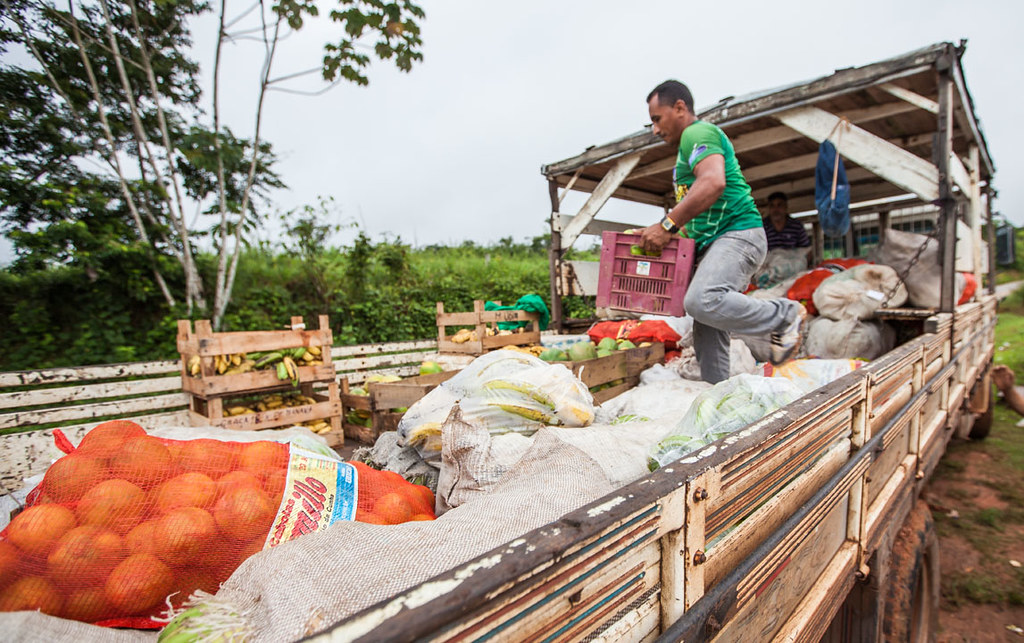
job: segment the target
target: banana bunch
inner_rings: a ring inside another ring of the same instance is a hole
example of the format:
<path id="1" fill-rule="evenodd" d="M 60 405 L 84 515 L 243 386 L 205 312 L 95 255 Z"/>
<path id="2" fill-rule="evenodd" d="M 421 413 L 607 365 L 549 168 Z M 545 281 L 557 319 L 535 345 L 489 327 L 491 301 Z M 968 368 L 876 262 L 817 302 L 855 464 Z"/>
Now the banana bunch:
<path id="1" fill-rule="evenodd" d="M 299 393 L 286 394 L 275 393 L 264 396 L 254 401 L 250 401 L 244 404 L 239 403 L 225 408 L 224 412 L 225 416 L 234 416 L 251 414 L 283 408 L 312 405 L 319 403 L 315 398 Z M 321 434 L 328 432 L 331 428 L 329 421 L 324 419 L 307 420 L 301 424 L 316 433 Z"/>
<path id="2" fill-rule="evenodd" d="M 471 341 L 477 341 L 479 338 L 477 331 L 464 328 L 462 328 L 449 338 L 454 343 L 465 343 Z M 488 325 L 485 329 L 485 336 L 489 337 L 499 335 L 501 336 L 514 334 L 514 331 L 498 330 Z M 523 332 L 521 330 L 515 332 Z"/>
<path id="3" fill-rule="evenodd" d="M 239 353 L 214 356 L 214 370 L 219 375 L 233 375 L 257 370 L 274 369 L 279 380 L 291 380 L 294 385 L 298 383 L 298 368 L 302 366 L 323 364 L 322 349 L 316 345 L 263 352 Z M 201 359 L 199 355 L 190 355 L 185 363 L 189 376 L 201 376 Z"/>
<path id="4" fill-rule="evenodd" d="M 511 345 L 502 347 L 507 350 L 514 350 L 532 355 L 538 357 L 546 350 L 544 346 L 536 344 L 525 346 Z"/>

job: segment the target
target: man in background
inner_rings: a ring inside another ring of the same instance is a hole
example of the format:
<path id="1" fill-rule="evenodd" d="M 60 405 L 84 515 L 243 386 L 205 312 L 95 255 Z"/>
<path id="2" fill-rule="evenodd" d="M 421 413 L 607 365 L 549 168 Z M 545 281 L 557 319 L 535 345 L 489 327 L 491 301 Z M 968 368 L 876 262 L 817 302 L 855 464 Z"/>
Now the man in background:
<path id="1" fill-rule="evenodd" d="M 764 220 L 764 227 L 768 250 L 780 249 L 807 248 L 808 256 L 811 251 L 811 243 L 803 224 L 789 216 L 787 196 L 782 192 L 777 191 L 768 196 L 767 214 Z"/>

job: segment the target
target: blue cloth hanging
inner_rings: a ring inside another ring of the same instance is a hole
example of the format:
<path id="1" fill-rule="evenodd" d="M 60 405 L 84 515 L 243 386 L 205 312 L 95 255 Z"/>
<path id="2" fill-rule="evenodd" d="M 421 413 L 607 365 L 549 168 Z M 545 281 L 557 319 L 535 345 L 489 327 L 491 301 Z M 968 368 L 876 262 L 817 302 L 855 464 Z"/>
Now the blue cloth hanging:
<path id="1" fill-rule="evenodd" d="M 820 144 L 815 174 L 815 202 L 820 222 L 825 236 L 834 237 L 844 236 L 850 228 L 850 185 L 846 177 L 844 165 L 835 148 L 828 139 Z"/>

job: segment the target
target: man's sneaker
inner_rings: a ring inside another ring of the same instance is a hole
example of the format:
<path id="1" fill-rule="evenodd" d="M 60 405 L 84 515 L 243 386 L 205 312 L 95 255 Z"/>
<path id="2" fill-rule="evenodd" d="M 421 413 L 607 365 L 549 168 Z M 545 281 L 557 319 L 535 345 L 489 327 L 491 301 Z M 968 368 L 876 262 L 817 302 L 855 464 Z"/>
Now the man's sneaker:
<path id="1" fill-rule="evenodd" d="M 806 307 L 799 305 L 798 313 L 786 329 L 771 334 L 771 363 L 775 366 L 780 365 L 790 359 L 797 351 L 801 343 L 803 323 L 807 315 Z"/>

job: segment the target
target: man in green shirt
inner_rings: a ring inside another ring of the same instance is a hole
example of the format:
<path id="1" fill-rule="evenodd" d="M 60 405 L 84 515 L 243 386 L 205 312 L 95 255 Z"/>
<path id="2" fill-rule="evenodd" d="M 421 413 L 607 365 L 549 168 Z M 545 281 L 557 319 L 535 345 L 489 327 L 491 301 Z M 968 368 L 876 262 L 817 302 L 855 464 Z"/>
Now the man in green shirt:
<path id="1" fill-rule="evenodd" d="M 662 221 L 643 229 L 640 246 L 648 253 L 657 253 L 677 234 L 694 239 L 697 251 L 697 265 L 684 299 L 685 310 L 694 320 L 694 347 L 703 380 L 716 383 L 729 377 L 730 332 L 771 335 L 772 363 L 779 364 L 790 358 L 799 346 L 806 310 L 797 302 L 786 299 L 760 300 L 742 294 L 766 256 L 766 240 L 761 217 L 742 173 L 731 142 L 721 128 L 696 118 L 691 93 L 683 83 L 670 79 L 657 86 L 647 97 L 653 132 L 678 149 L 674 176 L 677 203 Z"/>

